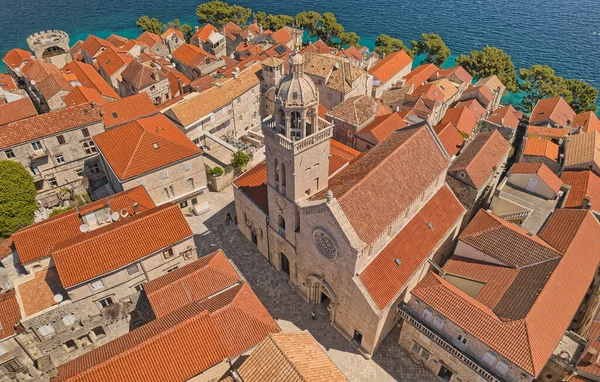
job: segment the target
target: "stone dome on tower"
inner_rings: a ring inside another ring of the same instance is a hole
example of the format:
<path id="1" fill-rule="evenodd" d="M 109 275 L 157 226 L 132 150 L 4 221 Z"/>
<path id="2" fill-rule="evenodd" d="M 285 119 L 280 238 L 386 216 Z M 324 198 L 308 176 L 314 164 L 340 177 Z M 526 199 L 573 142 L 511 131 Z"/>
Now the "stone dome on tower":
<path id="1" fill-rule="evenodd" d="M 278 100 L 283 106 L 294 107 L 309 107 L 318 104 L 318 91 L 316 86 L 309 76 L 304 75 L 304 59 L 300 53 L 295 53 L 289 58 L 290 69 L 290 73 L 283 78 L 279 84 L 276 95 Z"/>

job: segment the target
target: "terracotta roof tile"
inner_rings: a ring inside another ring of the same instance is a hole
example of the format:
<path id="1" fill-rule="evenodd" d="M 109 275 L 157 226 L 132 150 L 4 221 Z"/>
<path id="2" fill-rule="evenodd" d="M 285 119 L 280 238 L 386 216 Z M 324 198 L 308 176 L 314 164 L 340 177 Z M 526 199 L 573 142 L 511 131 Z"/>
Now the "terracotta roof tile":
<path id="1" fill-rule="evenodd" d="M 97 57 L 97 63 L 104 71 L 108 76 L 114 76 L 117 72 L 134 60 L 133 56 L 123 52 L 118 52 L 112 48 L 109 47 Z"/>
<path id="2" fill-rule="evenodd" d="M 47 269 L 37 270 L 32 274 L 33 278 L 25 282 L 18 284 L 15 288 L 17 289 L 22 310 L 25 315 L 23 318 L 29 317 L 58 304 L 54 299 L 55 295 L 59 294 L 63 296 L 67 295 L 60 281 L 57 271 L 55 266 Z"/>
<path id="3" fill-rule="evenodd" d="M 445 94 L 443 90 L 438 86 L 434 83 L 428 83 L 422 85 L 415 88 L 411 95 L 411 96 L 415 97 L 424 98 L 440 103 L 445 103 Z"/>
<path id="4" fill-rule="evenodd" d="M 591 111 L 582 113 L 576 115 L 573 119 L 571 126 L 576 128 L 580 128 L 582 132 L 587 132 L 596 131 L 600 132 L 600 121 L 594 112 Z"/>
<path id="5" fill-rule="evenodd" d="M 506 265 L 512 267 L 522 267 L 538 263 L 544 261 L 555 259 L 560 257 L 560 253 L 553 248 L 543 240 L 534 235 L 530 235 L 523 229 L 496 216 L 481 209 L 461 234 L 459 240 L 475 248 L 489 256 Z"/>
<path id="6" fill-rule="evenodd" d="M 163 39 L 162 41 L 161 37 L 156 34 L 149 32 L 145 31 L 147 32 L 144 32 L 139 36 L 135 39 L 145 44 L 150 48 L 157 44 L 163 44 Z"/>
<path id="7" fill-rule="evenodd" d="M 132 85 L 136 89 L 140 90 L 145 89 L 155 84 L 160 81 L 167 79 L 167 75 L 161 71 L 142 64 L 136 61 L 132 61 L 121 74 L 122 79 Z M 154 79 L 153 73 L 156 73 L 158 80 Z"/>
<path id="8" fill-rule="evenodd" d="M 454 161 L 448 170 L 449 173 L 454 173 L 465 172 L 472 186 L 477 189 L 482 189 L 501 163 L 503 158 L 509 153 L 511 146 L 504 138 L 501 134 L 494 130 L 493 132 L 478 133 L 475 137 L 462 151 L 461 155 Z"/>
<path id="9" fill-rule="evenodd" d="M 354 82 L 362 76 L 366 75 L 366 71 L 354 65 L 347 59 L 327 54 L 316 54 L 309 53 L 304 54 L 305 64 L 305 73 L 311 75 L 326 78 L 325 86 L 346 93 L 353 89 Z"/>
<path id="10" fill-rule="evenodd" d="M 329 169 L 328 173 L 330 177 L 337 173 L 344 168 L 350 163 L 358 158 L 361 154 L 360 152 L 345 145 L 337 141 L 332 139 L 330 142 L 330 150 Z"/>
<path id="11" fill-rule="evenodd" d="M 569 135 L 569 129 L 565 128 L 556 128 L 541 126 L 537 126 L 529 125 L 527 128 L 526 134 L 533 137 L 556 138 L 563 138 Z"/>
<path id="12" fill-rule="evenodd" d="M 126 180 L 193 156 L 200 154 L 201 150 L 195 145 L 167 118 L 163 114 L 140 119 L 109 130 L 94 137 L 94 141 L 111 168 L 120 180 Z"/>
<path id="13" fill-rule="evenodd" d="M 65 96 L 64 101 L 67 107 L 72 106 L 84 104 L 88 104 L 93 101 L 96 105 L 102 105 L 106 103 L 106 102 L 102 96 L 97 90 L 80 86 L 76 86 Z"/>
<path id="14" fill-rule="evenodd" d="M 13 69 L 20 67 L 25 61 L 29 60 L 33 56 L 31 52 L 21 49 L 16 48 L 11 50 L 4 56 L 3 60 L 5 63 L 7 65 Z"/>
<path id="15" fill-rule="evenodd" d="M 456 106 L 456 107 L 460 107 L 464 106 L 468 108 L 473 112 L 476 117 L 478 121 L 484 117 L 485 117 L 487 111 L 475 98 L 464 101 L 460 101 Z"/>
<path id="16" fill-rule="evenodd" d="M 458 154 L 464 144 L 464 138 L 453 123 L 447 123 L 445 124 L 441 123 L 433 127 L 441 142 L 448 154 L 451 158 Z"/>
<path id="17" fill-rule="evenodd" d="M 503 92 L 505 88 L 505 86 L 504 85 L 496 75 L 491 76 L 479 79 L 474 86 L 478 86 L 482 85 L 486 87 L 492 93 L 499 90 L 499 91 Z"/>
<path id="18" fill-rule="evenodd" d="M 600 350 L 600 321 L 593 321 L 586 337 L 588 341 L 584 354 L 588 353 L 592 349 L 596 351 L 596 355 L 593 356 L 590 361 L 585 360 L 583 356 L 577 365 L 577 371 L 580 374 L 591 375 L 597 378 L 600 377 L 600 366 L 597 355 Z M 576 377 L 570 380 L 573 382 L 591 382 L 594 380 L 585 378 L 581 376 L 574 376 Z"/>
<path id="19" fill-rule="evenodd" d="M 21 120 L 27 118 L 35 116 L 38 114 L 30 98 L 26 97 L 21 99 L 4 104 L 0 105 L 0 125 L 4 125 L 13 122 Z"/>
<path id="20" fill-rule="evenodd" d="M 564 205 L 565 208 L 579 208 L 583 206 L 583 200 L 587 197 L 592 206 L 592 210 L 596 210 L 600 209 L 600 178 L 590 170 L 584 171 L 564 171 L 561 178 L 564 183 L 571 186 L 571 190 L 570 190 Z M 598 204 L 599 208 L 595 208 Z"/>
<path id="21" fill-rule="evenodd" d="M 20 263 L 25 264 L 49 256 L 51 251 L 62 242 L 81 236 L 82 234 L 78 227 L 83 223 L 75 208 L 17 231 L 11 236 L 19 256 Z M 141 212 L 155 206 L 143 186 L 134 188 L 97 201 L 79 208 L 79 212 L 83 215 L 101 208 L 108 206 L 114 211 L 120 211 L 126 208 L 132 215 L 131 205 L 137 201 Z"/>
<path id="22" fill-rule="evenodd" d="M 105 40 L 114 46 L 115 47 L 120 48 L 128 42 L 128 39 L 124 37 L 114 34 L 112 34 Z"/>
<path id="23" fill-rule="evenodd" d="M 192 302 L 201 300 L 238 284 L 242 282 L 242 278 L 221 250 L 217 251 L 147 283 L 144 287 L 151 306 L 157 318 L 162 317 Z"/>
<path id="24" fill-rule="evenodd" d="M 290 382 L 302 381 L 311 382 L 337 382 L 348 381 L 322 348 L 306 330 L 302 332 L 297 332 L 270 334 L 244 362 L 237 370 L 240 377 L 246 382 L 260 382 L 267 381 Z"/>
<path id="25" fill-rule="evenodd" d="M 535 124 L 549 120 L 563 127 L 567 127 L 572 123 L 575 116 L 575 113 L 566 101 L 561 97 L 556 97 L 554 98 L 545 98 L 538 101 L 531 114 L 529 121 L 531 124 Z"/>
<path id="26" fill-rule="evenodd" d="M 14 327 L 21 319 L 20 309 L 15 295 L 15 291 L 13 290 L 0 295 L 0 340 L 1 340 L 16 334 Z"/>
<path id="27" fill-rule="evenodd" d="M 450 79 L 451 81 L 454 79 L 467 84 L 471 84 L 473 77 L 461 66 L 457 66 L 449 68 L 441 69 L 431 76 L 431 79 L 446 78 Z"/>
<path id="28" fill-rule="evenodd" d="M 392 134 L 388 138 L 352 163 L 342 172 L 330 179 L 329 187 L 360 239 L 367 243 L 371 243 L 388 228 L 395 219 L 417 198 L 446 171 L 448 160 L 437 145 L 432 134 L 427 127 L 422 124 L 402 129 Z M 312 197 L 316 199 L 324 198 L 326 190 Z M 428 153 L 428 161 L 422 161 L 424 152 Z M 397 176 L 389 177 L 390 172 L 394 172 Z"/>
<path id="29" fill-rule="evenodd" d="M 49 100 L 58 94 L 62 92 L 69 92 L 72 88 L 71 84 L 61 75 L 52 74 L 44 79 L 37 83 L 37 87 L 44 98 L 44 99 Z"/>
<path id="30" fill-rule="evenodd" d="M 579 166 L 587 164 L 593 164 L 600 165 L 600 139 L 598 136 L 600 133 L 593 131 L 591 132 L 577 134 L 568 138 L 565 145 L 565 167 L 575 166 Z"/>
<path id="31" fill-rule="evenodd" d="M 94 58 L 99 52 L 103 48 L 113 48 L 113 45 L 109 42 L 101 38 L 91 35 L 89 35 L 86 39 L 81 46 L 81 50 L 88 54 L 89 57 Z"/>
<path id="32" fill-rule="evenodd" d="M 95 89 L 104 96 L 116 99 L 120 98 L 116 92 L 98 73 L 93 66 L 87 64 L 79 61 L 72 61 L 62 68 L 63 73 L 73 73 L 84 87 Z"/>
<path id="33" fill-rule="evenodd" d="M 328 54 L 332 52 L 333 50 L 334 49 L 326 45 L 321 39 L 318 40 L 307 45 L 299 52 L 302 54 L 309 53 Z"/>
<path id="34" fill-rule="evenodd" d="M 545 157 L 554 161 L 558 163 L 559 155 L 559 146 L 550 141 L 543 139 L 526 139 L 524 148 L 523 155 L 530 156 L 540 156 Z"/>
<path id="35" fill-rule="evenodd" d="M 430 77 L 436 73 L 439 69 L 436 65 L 432 64 L 423 64 L 413 70 L 404 77 L 405 81 L 404 86 L 411 85 L 411 84 L 417 87 L 425 83 Z"/>
<path id="36" fill-rule="evenodd" d="M 52 249 L 51 254 L 60 277 L 63 287 L 68 288 L 125 266 L 191 236 L 192 232 L 178 205 L 168 203 L 149 210 L 135 214 L 129 218 L 115 222 L 87 233 L 62 242 Z"/>
<path id="37" fill-rule="evenodd" d="M 448 186 L 444 185 L 421 209 L 411 220 L 369 264 L 358 275 L 365 287 L 380 309 L 385 309 L 394 299 L 414 273 L 427 259 L 435 248 L 462 216 L 465 211 Z M 400 264 L 396 264 L 396 260 L 400 260 Z"/>
<path id="38" fill-rule="evenodd" d="M 7 91 L 13 91 L 17 89 L 17 88 L 16 84 L 14 80 L 10 75 L 2 73 L 0 73 L 0 88 Z"/>
<path id="39" fill-rule="evenodd" d="M 472 133 L 477 123 L 477 118 L 473 112 L 468 108 L 464 106 L 457 106 L 447 110 L 445 114 L 440 123 L 443 124 L 450 123 L 454 124 L 456 128 L 460 131 L 469 135 Z"/>
<path id="40" fill-rule="evenodd" d="M 459 91 L 458 89 L 452 82 L 445 78 L 444 78 L 431 82 L 441 89 L 444 95 L 443 102 L 446 103 L 450 101 Z"/>
<path id="41" fill-rule="evenodd" d="M 205 25 L 201 27 L 193 34 L 191 39 L 199 38 L 202 42 L 206 42 L 208 38 L 213 32 L 217 32 L 218 34 L 218 29 L 211 24 L 205 24 Z"/>
<path id="42" fill-rule="evenodd" d="M 73 129 L 101 122 L 101 119 L 97 108 L 93 109 L 89 103 L 51 112 L 7 124 L 0 127 L 0 148 L 5 148 L 13 146 L 46 136 Z"/>
<path id="43" fill-rule="evenodd" d="M 395 113 L 382 115 L 375 118 L 371 123 L 356 134 L 358 137 L 374 145 L 380 143 L 396 130 L 406 127 L 407 125 L 399 114 Z"/>
<path id="44" fill-rule="evenodd" d="M 484 85 L 476 85 L 474 86 L 469 86 L 465 91 L 461 97 L 461 100 L 467 100 L 477 98 L 480 103 L 482 102 L 482 105 L 487 108 L 490 103 L 494 98 L 494 94 Z M 478 96 L 481 98 L 476 97 Z"/>
<path id="45" fill-rule="evenodd" d="M 230 21 L 231 22 L 229 22 L 223 26 L 223 30 L 227 38 L 228 38 L 235 41 L 237 36 L 241 35 L 242 30 L 243 29 L 236 24 Z"/>
<path id="46" fill-rule="evenodd" d="M 271 34 L 271 36 L 276 43 L 279 44 L 286 44 L 293 39 L 292 38 L 291 34 L 284 28 L 282 28 L 277 31 Z"/>
<path id="47" fill-rule="evenodd" d="M 147 93 L 141 93 L 111 102 L 103 105 L 101 109 L 103 113 L 102 118 L 106 128 L 111 128 L 142 118 L 151 116 L 156 114 L 159 112 Z"/>
<path id="48" fill-rule="evenodd" d="M 534 174 L 538 176 L 542 181 L 556 193 L 559 191 L 562 186 L 563 182 L 558 176 L 543 163 L 514 163 L 511 167 L 509 171 L 509 175 L 514 174 Z"/>
<path id="49" fill-rule="evenodd" d="M 189 44 L 184 44 L 179 47 L 172 53 L 173 57 L 177 59 L 185 64 L 191 68 L 193 68 L 204 62 L 206 58 L 210 58 L 216 60 L 217 58 L 203 49 L 199 47 Z"/>
<path id="50" fill-rule="evenodd" d="M 509 127 L 516 130 L 520 122 L 522 114 L 516 111 L 512 105 L 508 105 L 498 109 L 493 112 L 487 119 L 488 121 L 500 126 Z"/>
<path id="51" fill-rule="evenodd" d="M 377 107 L 377 103 L 368 95 L 362 95 L 360 96 L 350 97 L 335 107 L 328 111 L 326 115 L 330 116 L 356 126 L 360 126 L 376 115 Z"/>
<path id="52" fill-rule="evenodd" d="M 55 75 L 62 76 L 62 73 L 58 67 L 53 64 L 44 61 L 38 60 L 30 60 L 22 67 L 22 72 L 29 81 L 33 80 L 38 83 L 42 81 L 46 78 L 51 75 Z"/>
<path id="53" fill-rule="evenodd" d="M 182 31 L 174 28 L 168 28 L 160 37 L 164 40 L 174 33 L 176 35 L 181 39 L 184 39 L 184 35 L 183 35 Z"/>

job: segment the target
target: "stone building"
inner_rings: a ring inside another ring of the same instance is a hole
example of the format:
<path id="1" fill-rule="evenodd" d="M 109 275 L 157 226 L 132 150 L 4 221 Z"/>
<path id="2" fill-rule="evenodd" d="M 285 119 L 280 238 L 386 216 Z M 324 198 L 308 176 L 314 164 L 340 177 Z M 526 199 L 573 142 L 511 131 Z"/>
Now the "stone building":
<path id="1" fill-rule="evenodd" d="M 564 184 L 570 186 L 570 189 L 566 195 L 563 208 L 576 208 L 589 209 L 597 215 L 600 214 L 600 177 L 590 170 L 576 171 L 566 170 L 561 174 L 561 179 Z"/>
<path id="2" fill-rule="evenodd" d="M 81 45 L 80 48 L 82 56 L 84 62 L 90 65 L 94 65 L 98 56 L 104 52 L 108 48 L 116 48 L 109 42 L 101 38 L 91 35 L 89 35 L 86 39 Z"/>
<path id="3" fill-rule="evenodd" d="M 543 163 L 554 172 L 558 173 L 561 168 L 563 161 L 560 154 L 560 147 L 555 143 L 549 140 L 535 137 L 537 138 L 526 138 L 521 147 L 521 153 L 519 161 L 527 163 Z"/>
<path id="4" fill-rule="evenodd" d="M 481 131 L 489 131 L 496 130 L 502 134 L 504 138 L 510 142 L 513 141 L 518 127 L 522 118 L 522 114 L 516 111 L 512 105 L 509 105 L 504 107 L 497 109 L 481 122 Z"/>
<path id="5" fill-rule="evenodd" d="M 443 117 L 439 123 L 444 125 L 448 123 L 452 123 L 456 128 L 459 131 L 467 137 L 472 135 L 477 126 L 477 118 L 471 110 L 465 106 L 457 106 L 449 109 L 444 113 Z"/>
<path id="6" fill-rule="evenodd" d="M 97 56 L 97 64 L 99 68 L 99 72 L 106 82 L 110 84 L 115 91 L 119 92 L 119 79 L 121 74 L 134 59 L 134 57 L 126 53 L 118 52 L 114 49 L 108 46 L 101 54 Z"/>
<path id="7" fill-rule="evenodd" d="M 211 73 L 225 66 L 225 61 L 207 52 L 201 48 L 190 44 L 183 44 L 172 53 L 172 60 L 178 70 L 188 78 L 194 80 Z"/>
<path id="8" fill-rule="evenodd" d="M 226 43 L 225 36 L 219 32 L 217 28 L 208 23 L 201 27 L 196 27 L 195 32 L 190 39 L 190 44 L 203 48 L 204 50 L 217 57 L 223 57 L 226 53 Z"/>
<path id="9" fill-rule="evenodd" d="M 332 324 L 365 355 L 372 355 L 396 323 L 395 307 L 430 266 L 428 260 L 442 258 L 451 250 L 464 213 L 463 208 L 444 182 L 448 161 L 446 153 L 429 126 L 422 124 L 400 130 L 359 158 L 354 150 L 339 149 L 338 155 L 330 155 L 339 143 L 332 143 L 332 125 L 318 116 L 319 90 L 304 70 L 304 59 L 299 53 L 290 58 L 290 72 L 278 85 L 274 116 L 263 122 L 266 150 L 266 162 L 262 170 L 252 170 L 236 180 L 236 209 L 240 230 L 262 249 L 273 266 L 287 276 L 300 295 L 321 312 L 328 314 Z M 261 179 L 266 179 L 266 185 L 254 187 Z M 420 160 L 426 151 L 429 161 Z M 259 206 L 267 206 L 266 214 Z M 397 175 L 388 177 L 391 170 Z M 259 204 L 251 196 L 258 196 Z"/>
<path id="10" fill-rule="evenodd" d="M 145 65 L 133 60 L 121 74 L 119 82 L 120 93 L 122 97 L 126 97 L 144 92 L 147 93 L 154 104 L 158 105 L 171 99 L 171 94 L 170 83 L 167 75 L 157 68 L 152 65 Z"/>
<path id="11" fill-rule="evenodd" d="M 510 152 L 511 146 L 498 132 L 480 133 L 462 149 L 461 155 L 449 166 L 447 181 L 455 194 L 467 211 L 463 225 L 467 224 L 480 208 L 485 208 L 489 204 L 499 182 Z"/>
<path id="12" fill-rule="evenodd" d="M 574 170 L 591 170 L 598 175 L 600 175 L 600 133 L 595 131 L 586 133 L 582 133 L 571 136 L 566 139 L 565 146 L 564 165 L 565 169 Z"/>
<path id="13" fill-rule="evenodd" d="M 504 94 L 506 88 L 496 75 L 491 76 L 479 79 L 474 86 L 484 86 L 493 94 L 493 98 L 489 106 L 489 110 L 493 111 L 499 108 L 501 100 Z"/>
<path id="14" fill-rule="evenodd" d="M 60 68 L 64 67 L 68 63 L 73 59 L 69 51 L 69 37 L 66 32 L 58 30 L 49 30 L 32 34 L 27 39 L 28 46 L 38 60 L 44 60 L 55 65 Z"/>
<path id="15" fill-rule="evenodd" d="M 185 43 L 185 39 L 183 34 L 180 30 L 172 28 L 168 28 L 161 36 L 162 40 L 168 47 L 171 53 L 175 51 L 178 47 Z"/>
<path id="16" fill-rule="evenodd" d="M 23 86 L 36 106 L 37 110 L 41 113 L 58 110 L 66 107 L 64 97 L 71 91 L 72 87 L 70 83 L 66 80 L 58 67 L 53 64 L 40 60 L 30 60 L 24 66 L 21 71 L 22 72 L 24 81 Z"/>
<path id="17" fill-rule="evenodd" d="M 456 66 L 450 68 L 440 69 L 430 76 L 430 81 L 434 81 L 445 78 L 457 86 L 461 95 L 465 91 L 467 87 L 471 85 L 473 78 L 462 66 Z"/>
<path id="18" fill-rule="evenodd" d="M 86 182 L 92 188 L 105 182 L 104 175 L 92 137 L 104 131 L 104 126 L 98 108 L 91 104 L 84 104 L 25 119 L 5 125 L 0 131 L 0 158 L 17 161 L 31 172 L 38 192 L 38 201 L 52 205 L 57 202 L 64 187 L 78 194 L 87 188 Z"/>
<path id="19" fill-rule="evenodd" d="M 352 97 L 363 95 L 372 95 L 373 77 L 364 70 L 351 64 L 348 59 L 338 57 L 328 54 L 309 54 L 306 54 L 306 73 L 313 81 L 317 87 L 319 94 L 320 103 L 326 108 L 330 110 L 342 102 Z"/>
<path id="20" fill-rule="evenodd" d="M 158 114 L 158 111 L 147 93 L 141 93 L 139 94 L 130 96 L 105 104 L 100 107 L 100 112 L 105 128 L 108 129 L 143 118 Z"/>
<path id="21" fill-rule="evenodd" d="M 397 85 L 411 70 L 413 61 L 407 53 L 402 50 L 389 54 L 368 70 L 369 74 L 373 75 L 373 98 L 381 98 L 383 92 Z"/>
<path id="22" fill-rule="evenodd" d="M 80 85 L 87 88 L 96 90 L 101 95 L 105 102 L 110 102 L 120 98 L 116 91 L 112 87 L 96 70 L 93 66 L 79 61 L 72 61 L 62 68 L 63 73 L 68 76 L 75 76 L 77 81 L 70 81 L 72 86 Z"/>
<path id="23" fill-rule="evenodd" d="M 404 86 L 408 86 L 412 85 L 416 88 L 423 85 L 427 83 L 431 77 L 438 73 L 440 69 L 436 65 L 432 64 L 422 64 L 404 76 Z"/>
<path id="24" fill-rule="evenodd" d="M 462 101 L 466 101 L 475 100 L 486 109 L 486 114 L 490 114 L 493 110 L 494 102 L 494 94 L 484 85 L 472 85 L 467 88 L 462 95 L 460 99 Z"/>
<path id="25" fill-rule="evenodd" d="M 90 381 L 106 382 L 115 381 L 160 381 L 164 382 L 193 381 L 216 381 L 225 376 L 231 367 L 243 361 L 251 351 L 271 334 L 278 333 L 280 329 L 232 263 L 225 256 L 222 251 L 218 251 L 147 283 L 145 289 L 151 307 L 157 318 L 151 322 L 126 334 L 121 337 L 70 362 L 58 367 L 57 381 L 71 381 L 83 379 Z M 165 361 L 164 354 L 169 354 L 169 360 Z"/>
<path id="26" fill-rule="evenodd" d="M 34 58 L 31 52 L 21 49 L 15 48 L 6 53 L 3 59 L 3 61 L 8 72 L 14 80 L 18 83 L 22 76 L 21 70 L 30 59 Z"/>
<path id="27" fill-rule="evenodd" d="M 167 203 L 177 203 L 186 212 L 195 205 L 206 191 L 206 176 L 202 151 L 163 115 L 159 115 L 140 119 L 109 130 L 95 137 L 94 140 L 99 150 L 112 189 L 117 192 L 134 188 L 141 184 L 145 187 L 156 205 Z"/>
<path id="28" fill-rule="evenodd" d="M 596 300 L 597 286 L 594 280 L 600 260 L 598 242 L 589 239 L 600 233 L 600 227 L 590 212 L 579 210 L 556 210 L 538 236 L 481 210 L 461 235 L 454 254 L 438 273 L 430 272 L 413 290 L 410 302 L 399 305 L 399 313 L 403 320 L 399 343 L 444 381 L 562 381 L 564 377 L 572 374 L 585 346 L 585 335 L 589 329 L 593 313 L 598 307 Z"/>
<path id="29" fill-rule="evenodd" d="M 368 151 L 378 144 L 382 142 L 390 136 L 395 131 L 407 127 L 407 123 L 403 119 L 398 113 L 389 113 L 391 114 L 381 115 L 376 118 L 366 127 L 357 133 L 354 147 L 358 150 L 362 152 Z M 443 145 L 445 143 L 440 139 Z"/>
<path id="30" fill-rule="evenodd" d="M 328 121 L 333 124 L 333 138 L 338 141 L 350 147 L 356 148 L 356 135 L 362 130 L 375 120 L 378 115 L 378 103 L 371 98 L 367 93 L 363 95 L 349 98 L 328 111 L 325 116 Z"/>
<path id="31" fill-rule="evenodd" d="M 178 206 L 168 203 L 156 208 L 143 186 L 133 189 L 56 216 L 16 232 L 13 236 L 18 261 L 29 274 L 14 281 L 22 317 L 21 324 L 31 340 L 42 354 L 50 356 L 54 365 L 59 365 L 127 332 L 143 322 L 144 304 L 139 299 L 143 284 L 197 259 L 192 232 Z"/>
<path id="32" fill-rule="evenodd" d="M 161 57 L 166 58 L 169 53 L 169 48 L 162 38 L 156 34 L 146 31 L 136 38 L 137 41 L 145 44 L 148 48 L 150 52 L 156 55 Z"/>
<path id="33" fill-rule="evenodd" d="M 260 111 L 261 107 L 261 63 L 256 63 L 239 72 L 235 72 L 233 78 L 224 79 L 214 86 L 201 93 L 192 93 L 176 103 L 161 111 L 170 119 L 196 144 L 211 147 L 218 143 L 212 138 L 233 137 L 237 138 L 261 123 Z"/>

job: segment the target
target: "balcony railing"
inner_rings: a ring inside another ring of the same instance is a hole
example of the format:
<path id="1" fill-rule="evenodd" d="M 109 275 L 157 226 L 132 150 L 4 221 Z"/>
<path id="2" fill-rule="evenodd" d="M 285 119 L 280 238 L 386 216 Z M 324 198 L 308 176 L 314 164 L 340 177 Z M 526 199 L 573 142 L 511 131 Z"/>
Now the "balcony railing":
<path id="1" fill-rule="evenodd" d="M 263 134 L 266 138 L 274 141 L 287 150 L 295 152 L 301 151 L 308 147 L 330 138 L 332 137 L 333 129 L 331 126 L 324 128 L 317 132 L 299 140 L 292 140 L 280 134 L 276 130 L 276 124 L 273 118 L 263 120 L 263 126 L 262 130 Z"/>
<path id="2" fill-rule="evenodd" d="M 410 313 L 407 307 L 406 303 L 401 303 L 398 307 L 398 315 L 403 319 L 421 332 L 446 351 L 459 360 L 487 381 L 494 382 L 502 382 L 502 380 L 497 378 L 489 372 L 480 364 L 475 360 L 441 337 L 438 334 L 431 330 L 422 322 Z"/>

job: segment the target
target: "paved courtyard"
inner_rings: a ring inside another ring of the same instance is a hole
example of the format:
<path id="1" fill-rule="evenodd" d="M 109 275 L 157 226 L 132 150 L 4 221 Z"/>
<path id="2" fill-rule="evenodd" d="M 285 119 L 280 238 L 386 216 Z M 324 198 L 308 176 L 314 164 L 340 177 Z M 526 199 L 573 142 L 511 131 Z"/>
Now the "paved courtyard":
<path id="1" fill-rule="evenodd" d="M 209 193 L 211 209 L 205 216 L 187 218 L 196 236 L 196 243 L 199 255 L 204 256 L 220 248 L 231 258 L 252 287 L 258 297 L 276 321 L 283 331 L 291 331 L 308 330 L 312 335 L 325 349 L 331 358 L 351 381 L 437 381 L 436 377 L 427 369 L 414 363 L 407 352 L 398 345 L 399 329 L 397 328 L 389 335 L 373 358 L 368 360 L 361 356 L 355 349 L 329 322 L 328 317 L 318 315 L 316 320 L 311 319 L 312 306 L 305 302 L 292 288 L 285 277 L 272 267 L 268 262 L 256 249 L 253 244 L 240 234 L 234 224 L 225 226 L 225 218 L 228 211 L 234 216 L 233 188 L 229 187 L 220 193 Z"/>

